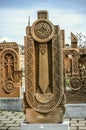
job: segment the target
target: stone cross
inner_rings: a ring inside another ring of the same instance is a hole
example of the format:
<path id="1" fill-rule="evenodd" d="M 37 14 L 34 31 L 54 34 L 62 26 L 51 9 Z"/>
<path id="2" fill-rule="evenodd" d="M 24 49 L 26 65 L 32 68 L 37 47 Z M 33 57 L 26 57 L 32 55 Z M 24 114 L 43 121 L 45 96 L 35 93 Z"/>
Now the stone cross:
<path id="1" fill-rule="evenodd" d="M 26 121 L 29 123 L 59 123 L 63 122 L 63 119 L 65 111 L 64 103 L 65 99 L 64 89 L 63 82 L 63 63 L 62 46 L 63 46 L 60 27 L 58 26 L 54 26 L 48 19 L 48 12 L 44 10 L 40 10 L 42 11 L 38 11 L 38 20 L 35 21 L 32 26 L 26 26 L 25 47 L 25 91 L 26 89 L 24 96 L 24 105 L 25 103 L 24 111 L 26 115 Z"/>

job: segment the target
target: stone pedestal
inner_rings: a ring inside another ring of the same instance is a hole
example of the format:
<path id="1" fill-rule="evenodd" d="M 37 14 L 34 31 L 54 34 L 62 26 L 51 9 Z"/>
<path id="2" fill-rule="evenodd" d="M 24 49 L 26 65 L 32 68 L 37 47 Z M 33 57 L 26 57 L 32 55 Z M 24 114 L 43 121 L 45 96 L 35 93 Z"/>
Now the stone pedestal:
<path id="1" fill-rule="evenodd" d="M 68 104 L 64 105 L 66 106 L 66 108 L 65 118 L 86 118 L 86 104 L 82 103 L 83 104 Z"/>
<path id="2" fill-rule="evenodd" d="M 22 102 L 23 98 L 24 97 L 19 97 L 15 98 L 14 97 L 10 98 L 0 98 L 0 110 L 13 111 L 22 111 L 22 110 L 23 102 L 22 104 L 23 100 Z"/>
<path id="3" fill-rule="evenodd" d="M 69 130 L 69 122 L 67 121 L 62 122 L 64 123 L 58 124 L 32 124 L 22 123 L 21 126 L 21 130 L 42 130 L 40 129 L 47 130 Z"/>

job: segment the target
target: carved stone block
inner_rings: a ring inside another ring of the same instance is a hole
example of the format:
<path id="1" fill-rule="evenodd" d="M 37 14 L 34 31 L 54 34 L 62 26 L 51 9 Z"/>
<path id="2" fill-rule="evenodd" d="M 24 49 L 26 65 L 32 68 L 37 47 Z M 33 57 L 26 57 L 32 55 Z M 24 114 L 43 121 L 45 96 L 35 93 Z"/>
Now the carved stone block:
<path id="1" fill-rule="evenodd" d="M 25 91 L 24 102 L 25 106 L 24 110 L 26 115 L 26 121 L 30 123 L 58 123 L 63 122 L 63 120 L 65 109 L 64 104 L 65 98 L 64 94 L 63 77 L 63 61 L 62 48 L 61 35 L 59 26 L 54 26 L 48 19 L 47 14 L 49 12 L 45 11 L 38 11 L 38 17 L 39 19 L 35 21 L 31 27 L 28 26 L 26 29 L 25 44 L 25 69 L 26 73 L 25 80 Z"/>
<path id="2" fill-rule="evenodd" d="M 65 76 L 64 80 L 66 93 L 67 100 L 65 101 L 70 104 L 71 103 L 86 103 L 86 55 L 84 49 L 85 51 L 85 48 L 81 49 L 82 48 L 77 47 L 77 38 L 72 32 L 71 34 L 71 48 L 63 48 L 64 60 L 64 78 Z"/>
<path id="3" fill-rule="evenodd" d="M 73 48 L 77 48 L 78 40 L 77 42 L 77 38 L 71 31 L 71 47 Z"/>
<path id="4" fill-rule="evenodd" d="M 0 43 L 0 97 L 19 97 L 20 95 L 21 79 L 21 73 L 19 64 L 20 64 L 19 48 L 17 44 L 18 43 L 12 42 L 2 42 L 4 43 Z"/>

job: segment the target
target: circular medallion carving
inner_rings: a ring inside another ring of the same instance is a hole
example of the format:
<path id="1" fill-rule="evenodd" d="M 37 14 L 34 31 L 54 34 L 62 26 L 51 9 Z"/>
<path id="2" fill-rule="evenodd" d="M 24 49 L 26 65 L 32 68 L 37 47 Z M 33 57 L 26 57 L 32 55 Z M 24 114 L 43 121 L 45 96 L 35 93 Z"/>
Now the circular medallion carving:
<path id="1" fill-rule="evenodd" d="M 85 92 L 86 92 L 86 78 L 83 78 L 82 81 L 82 91 Z"/>
<path id="2" fill-rule="evenodd" d="M 48 20 L 38 20 L 32 25 L 31 32 L 31 33 L 34 39 L 39 42 L 43 43 L 49 41 L 53 36 L 54 30 L 53 32 L 54 29 L 52 23 Z"/>
<path id="3" fill-rule="evenodd" d="M 71 86 L 72 90 L 79 90 L 81 87 L 81 82 L 79 78 L 75 78 L 71 79 Z"/>
<path id="4" fill-rule="evenodd" d="M 34 28 L 34 31 L 37 38 L 41 39 L 45 39 L 51 35 L 52 31 L 52 29 L 50 25 L 46 22 L 42 22 L 44 21 L 37 23 Z"/>
<path id="5" fill-rule="evenodd" d="M 7 81 L 4 88 L 7 93 L 12 93 L 15 89 L 14 83 L 11 81 Z"/>

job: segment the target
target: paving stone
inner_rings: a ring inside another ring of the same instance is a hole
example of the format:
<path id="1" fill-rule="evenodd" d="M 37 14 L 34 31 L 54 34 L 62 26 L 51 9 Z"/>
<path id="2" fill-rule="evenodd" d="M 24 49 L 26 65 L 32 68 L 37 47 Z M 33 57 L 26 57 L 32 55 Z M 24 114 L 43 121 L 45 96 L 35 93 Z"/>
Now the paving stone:
<path id="1" fill-rule="evenodd" d="M 79 130 L 86 130 L 86 127 L 79 127 Z"/>
<path id="2" fill-rule="evenodd" d="M 70 120 L 71 125 L 72 124 L 77 123 L 77 120 Z"/>
<path id="3" fill-rule="evenodd" d="M 70 127 L 70 130 L 77 130 L 77 127 Z"/>
<path id="4" fill-rule="evenodd" d="M 10 126 L 8 127 L 13 126 L 13 127 L 16 126 L 16 127 L 20 125 L 18 124 L 13 124 L 9 123 L 11 124 L 7 124 L 4 126 Z"/>
<path id="5" fill-rule="evenodd" d="M 8 127 L 7 127 L 3 126 L 5 127 L 0 127 L 0 130 L 7 130 Z"/>
<path id="6" fill-rule="evenodd" d="M 24 121 L 22 120 L 18 120 L 14 123 L 22 123 Z"/>
<path id="7" fill-rule="evenodd" d="M 21 121 L 22 119 L 22 121 L 25 120 L 21 118 L 17 120 Z M 14 118 L 11 120 L 17 121 L 16 118 Z"/>
<path id="8" fill-rule="evenodd" d="M 71 120 L 85 120 L 85 118 L 71 118 Z"/>
<path id="9" fill-rule="evenodd" d="M 65 119 L 65 121 L 69 121 L 71 119 Z"/>
<path id="10" fill-rule="evenodd" d="M 0 122 L 3 121 L 11 121 L 8 119 L 1 118 L 3 119 L 1 119 L 0 117 Z"/>
<path id="11" fill-rule="evenodd" d="M 9 127 L 8 130 L 20 130 L 20 127 Z"/>
<path id="12" fill-rule="evenodd" d="M 3 126 L 5 125 L 0 123 L 0 127 Z"/>
<path id="13" fill-rule="evenodd" d="M 0 119 L 6 119 L 7 117 L 3 115 L 2 117 L 0 114 Z"/>
<path id="14" fill-rule="evenodd" d="M 7 120 L 3 121 L 5 120 L 1 121 L 1 123 L 7 123 L 5 124 L 13 123 L 16 122 L 12 120 L 10 121 L 5 121 Z"/>
<path id="15" fill-rule="evenodd" d="M 79 123 L 86 123 L 86 120 L 80 120 Z"/>
<path id="16" fill-rule="evenodd" d="M 74 123 L 76 124 L 71 124 L 71 126 L 85 126 L 85 123 Z"/>

